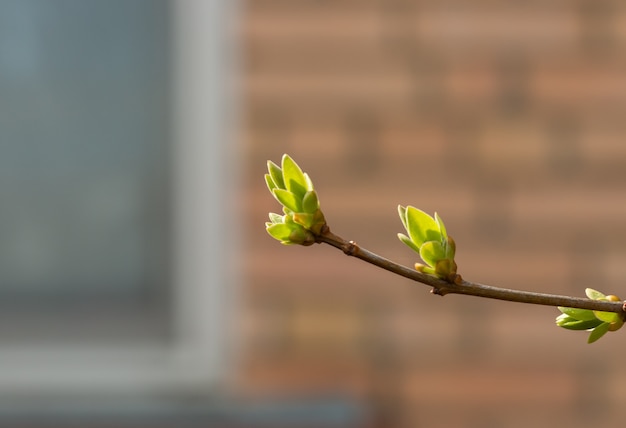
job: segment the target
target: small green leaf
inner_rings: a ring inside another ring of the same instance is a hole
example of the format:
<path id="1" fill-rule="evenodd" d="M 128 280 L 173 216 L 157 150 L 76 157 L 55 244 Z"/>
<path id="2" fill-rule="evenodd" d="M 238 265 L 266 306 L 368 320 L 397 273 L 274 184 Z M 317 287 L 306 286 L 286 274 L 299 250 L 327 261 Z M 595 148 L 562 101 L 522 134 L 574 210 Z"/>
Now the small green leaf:
<path id="1" fill-rule="evenodd" d="M 294 213 L 293 215 L 293 219 L 295 223 L 302 225 L 304 228 L 309 229 L 311 228 L 314 222 L 314 214 L 306 213 Z"/>
<path id="2" fill-rule="evenodd" d="M 273 194 L 278 201 L 285 207 L 294 212 L 302 212 L 302 205 L 301 200 L 293 193 L 287 190 L 277 188 L 273 190 Z"/>
<path id="3" fill-rule="evenodd" d="M 278 188 L 285 189 L 285 186 L 283 178 L 283 174 L 281 168 L 272 161 L 268 161 L 267 164 L 269 173 L 273 181 Z"/>
<path id="4" fill-rule="evenodd" d="M 438 225 L 432 217 L 423 211 L 409 205 L 406 209 L 406 214 L 407 230 L 410 237 L 416 245 L 421 247 L 424 242 L 431 241 L 442 241 Z"/>
<path id="5" fill-rule="evenodd" d="M 431 275 L 436 275 L 435 269 L 429 266 L 424 265 L 419 263 L 415 263 L 415 269 L 419 272 Z"/>
<path id="6" fill-rule="evenodd" d="M 444 241 L 447 240 L 447 232 L 444 224 L 442 219 L 440 217 L 436 211 L 435 213 L 435 221 L 439 229 L 440 233 L 443 238 Z"/>
<path id="7" fill-rule="evenodd" d="M 307 191 L 313 191 L 314 189 L 314 187 L 312 181 L 307 173 L 305 171 L 304 175 L 306 182 L 306 187 Z"/>
<path id="8" fill-rule="evenodd" d="M 442 259 L 438 260 L 435 266 L 435 271 L 437 276 L 446 280 L 450 281 L 454 280 L 454 274 L 456 274 L 457 267 L 455 262 L 450 259 Z"/>
<path id="9" fill-rule="evenodd" d="M 420 250 L 411 239 L 407 236 L 401 233 L 398 233 L 397 235 L 400 241 L 407 245 L 408 246 L 413 250 L 419 254 Z"/>
<path id="10" fill-rule="evenodd" d="M 606 299 L 606 296 L 602 293 L 596 290 L 590 288 L 586 288 L 585 291 L 587 297 L 593 300 L 601 300 Z"/>
<path id="11" fill-rule="evenodd" d="M 444 246 L 446 251 L 446 256 L 445 256 L 447 259 L 454 260 L 456 248 L 456 246 L 455 242 L 451 237 L 447 237 L 446 241 Z"/>
<path id="12" fill-rule="evenodd" d="M 398 205 L 398 213 L 405 230 L 409 231 L 408 230 L 406 219 L 406 208 L 401 205 Z"/>
<path id="13" fill-rule="evenodd" d="M 270 175 L 271 174 L 265 174 L 265 178 L 266 184 L 268 188 L 270 191 L 271 192 L 278 187 Z"/>
<path id="14" fill-rule="evenodd" d="M 292 158 L 285 154 L 282 159 L 282 164 L 283 178 L 286 189 L 301 199 L 307 191 L 307 179 L 302 171 Z"/>
<path id="15" fill-rule="evenodd" d="M 304 212 L 312 214 L 316 212 L 319 208 L 319 201 L 316 192 L 313 190 L 306 192 L 302 200 L 302 208 Z"/>
<path id="16" fill-rule="evenodd" d="M 583 321 L 596 319 L 596 318 L 592 310 L 574 308 L 558 307 L 559 310 L 564 314 L 577 320 Z"/>
<path id="17" fill-rule="evenodd" d="M 427 263 L 430 267 L 435 267 L 438 261 L 445 259 L 445 250 L 441 243 L 437 241 L 428 241 L 423 244 L 420 248 L 419 254 L 423 261 Z"/>
<path id="18" fill-rule="evenodd" d="M 269 217 L 272 224 L 279 224 L 284 223 L 284 217 L 278 214 L 274 213 L 269 213 Z"/>
<path id="19" fill-rule="evenodd" d="M 315 238 L 311 232 L 302 227 L 295 228 L 294 226 L 289 237 L 289 244 L 296 244 L 303 245 L 307 246 L 315 243 Z"/>
<path id="20" fill-rule="evenodd" d="M 618 320 L 610 324 L 609 331 L 616 331 L 622 328 L 624 324 L 624 322 L 620 317 Z"/>
<path id="21" fill-rule="evenodd" d="M 315 241 L 315 237 L 307 230 L 299 224 L 291 222 L 292 223 L 282 223 L 278 224 L 266 223 L 266 230 L 272 237 L 278 240 L 283 244 L 288 245 L 296 244 L 303 245 L 312 245 Z"/>
<path id="22" fill-rule="evenodd" d="M 282 223 L 279 224 L 270 224 L 266 229 L 269 234 L 274 238 L 278 240 L 282 243 L 289 243 L 289 238 L 292 232 L 292 226 Z"/>
<path id="23" fill-rule="evenodd" d="M 594 314 L 596 318 L 604 322 L 609 323 L 613 323 L 619 321 L 619 316 L 617 313 L 600 311 L 593 311 Z"/>
<path id="24" fill-rule="evenodd" d="M 571 330 L 588 330 L 596 327 L 603 323 L 599 319 L 586 320 L 578 320 L 565 314 L 561 314 L 556 320 L 556 324 L 560 327 Z"/>
<path id="25" fill-rule="evenodd" d="M 322 234 L 325 226 L 326 226 L 326 221 L 324 215 L 322 211 L 318 209 L 313 215 L 312 225 L 311 226 L 310 230 L 313 234 L 318 235 Z"/>
<path id="26" fill-rule="evenodd" d="M 588 343 L 590 344 L 598 340 L 603 336 L 609 331 L 610 324 L 606 323 L 602 323 L 593 329 L 590 334 L 588 338 Z"/>

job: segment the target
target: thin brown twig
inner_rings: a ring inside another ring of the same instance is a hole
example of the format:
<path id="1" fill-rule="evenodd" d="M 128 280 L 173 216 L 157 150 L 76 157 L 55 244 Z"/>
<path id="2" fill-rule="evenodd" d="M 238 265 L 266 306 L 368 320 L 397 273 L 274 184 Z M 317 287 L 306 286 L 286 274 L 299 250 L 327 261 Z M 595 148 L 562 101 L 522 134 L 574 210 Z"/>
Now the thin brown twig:
<path id="1" fill-rule="evenodd" d="M 325 243 L 341 250 L 347 255 L 352 256 L 391 272 L 404 277 L 433 287 L 432 293 L 443 296 L 447 294 L 460 294 L 514 302 L 551 306 L 558 306 L 618 313 L 622 318 L 626 318 L 626 302 L 599 301 L 585 298 L 508 289 L 462 280 L 458 283 L 453 283 L 417 271 L 389 260 L 361 247 L 352 241 L 347 241 L 331 232 L 326 226 L 316 238 L 317 243 Z"/>

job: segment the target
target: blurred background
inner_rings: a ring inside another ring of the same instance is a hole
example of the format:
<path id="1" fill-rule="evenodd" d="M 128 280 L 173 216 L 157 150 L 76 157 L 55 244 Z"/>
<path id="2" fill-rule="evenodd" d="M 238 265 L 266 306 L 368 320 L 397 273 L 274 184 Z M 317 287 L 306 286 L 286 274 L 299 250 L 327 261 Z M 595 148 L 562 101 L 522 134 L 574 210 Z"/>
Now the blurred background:
<path id="1" fill-rule="evenodd" d="M 0 425 L 13 426 L 268 426 L 443 427 L 610 426 L 621 422 L 620 408 L 626 399 L 619 332 L 589 347 L 585 334 L 555 328 L 556 309 L 458 296 L 434 297 L 426 287 L 378 270 L 326 246 L 284 247 L 263 231 L 268 212 L 280 210 L 262 180 L 267 161 L 288 153 L 313 177 L 327 219 L 334 233 L 410 267 L 417 257 L 394 237 L 402 228 L 396 209 L 398 203 L 440 213 L 456 242 L 459 271 L 466 279 L 518 289 L 583 296 L 585 286 L 623 296 L 626 260 L 623 193 L 626 188 L 626 146 L 620 141 L 626 130 L 625 7 L 611 0 L 531 2 L 379 0 L 0 0 Z"/>

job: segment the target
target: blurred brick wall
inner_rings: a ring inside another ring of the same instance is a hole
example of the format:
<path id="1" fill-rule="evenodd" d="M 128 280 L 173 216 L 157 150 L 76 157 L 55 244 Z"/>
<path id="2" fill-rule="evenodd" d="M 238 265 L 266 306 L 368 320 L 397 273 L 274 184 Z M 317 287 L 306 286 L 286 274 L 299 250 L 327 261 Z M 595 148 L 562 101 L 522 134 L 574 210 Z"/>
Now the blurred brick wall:
<path id="1" fill-rule="evenodd" d="M 243 355 L 239 386 L 251 394 L 346 394 L 368 402 L 379 426 L 418 427 L 499 427 L 617 425 L 626 396 L 626 370 L 621 362 L 624 337 L 614 333 L 593 346 L 586 345 L 586 334 L 555 328 L 556 309 L 454 296 L 430 296 L 428 288 L 370 267 L 327 246 L 283 247 L 268 237 L 262 227 L 268 212 L 280 209 L 267 192 L 262 178 L 267 158 L 278 162 L 283 152 L 290 153 L 313 178 L 332 231 L 409 266 L 417 258 L 394 237 L 401 229 L 395 206 L 410 204 L 430 212 L 439 211 L 456 242 L 459 271 L 466 279 L 527 290 L 582 295 L 588 286 L 623 296 L 626 276 L 626 143 L 626 7 L 619 1 L 469 2 L 389 0 L 247 0 L 241 27 L 244 55 L 242 90 L 246 121 L 240 134 L 246 168 L 245 185 L 245 315 L 241 323 Z"/>

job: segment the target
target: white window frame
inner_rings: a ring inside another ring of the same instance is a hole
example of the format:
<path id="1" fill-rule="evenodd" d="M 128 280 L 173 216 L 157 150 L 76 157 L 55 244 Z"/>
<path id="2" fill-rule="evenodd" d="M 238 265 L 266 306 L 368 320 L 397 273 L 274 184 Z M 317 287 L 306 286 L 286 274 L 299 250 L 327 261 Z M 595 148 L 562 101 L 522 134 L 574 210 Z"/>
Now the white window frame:
<path id="1" fill-rule="evenodd" d="M 239 280 L 233 258 L 237 240 L 236 182 L 237 174 L 234 159 L 236 95 L 233 91 L 237 59 L 234 26 L 238 3 L 234 0 L 171 0 L 173 37 L 173 175 L 174 237 L 173 252 L 174 340 L 169 343 L 102 344 L 78 343 L 52 345 L 40 343 L 0 344 L 0 399 L 6 400 L 14 397 L 24 403 L 24 397 L 35 398 L 109 396 L 121 399 L 126 396 L 151 395 L 156 393 L 209 392 L 218 389 L 233 368 L 235 353 L 232 326 L 236 315 L 235 288 Z"/>

